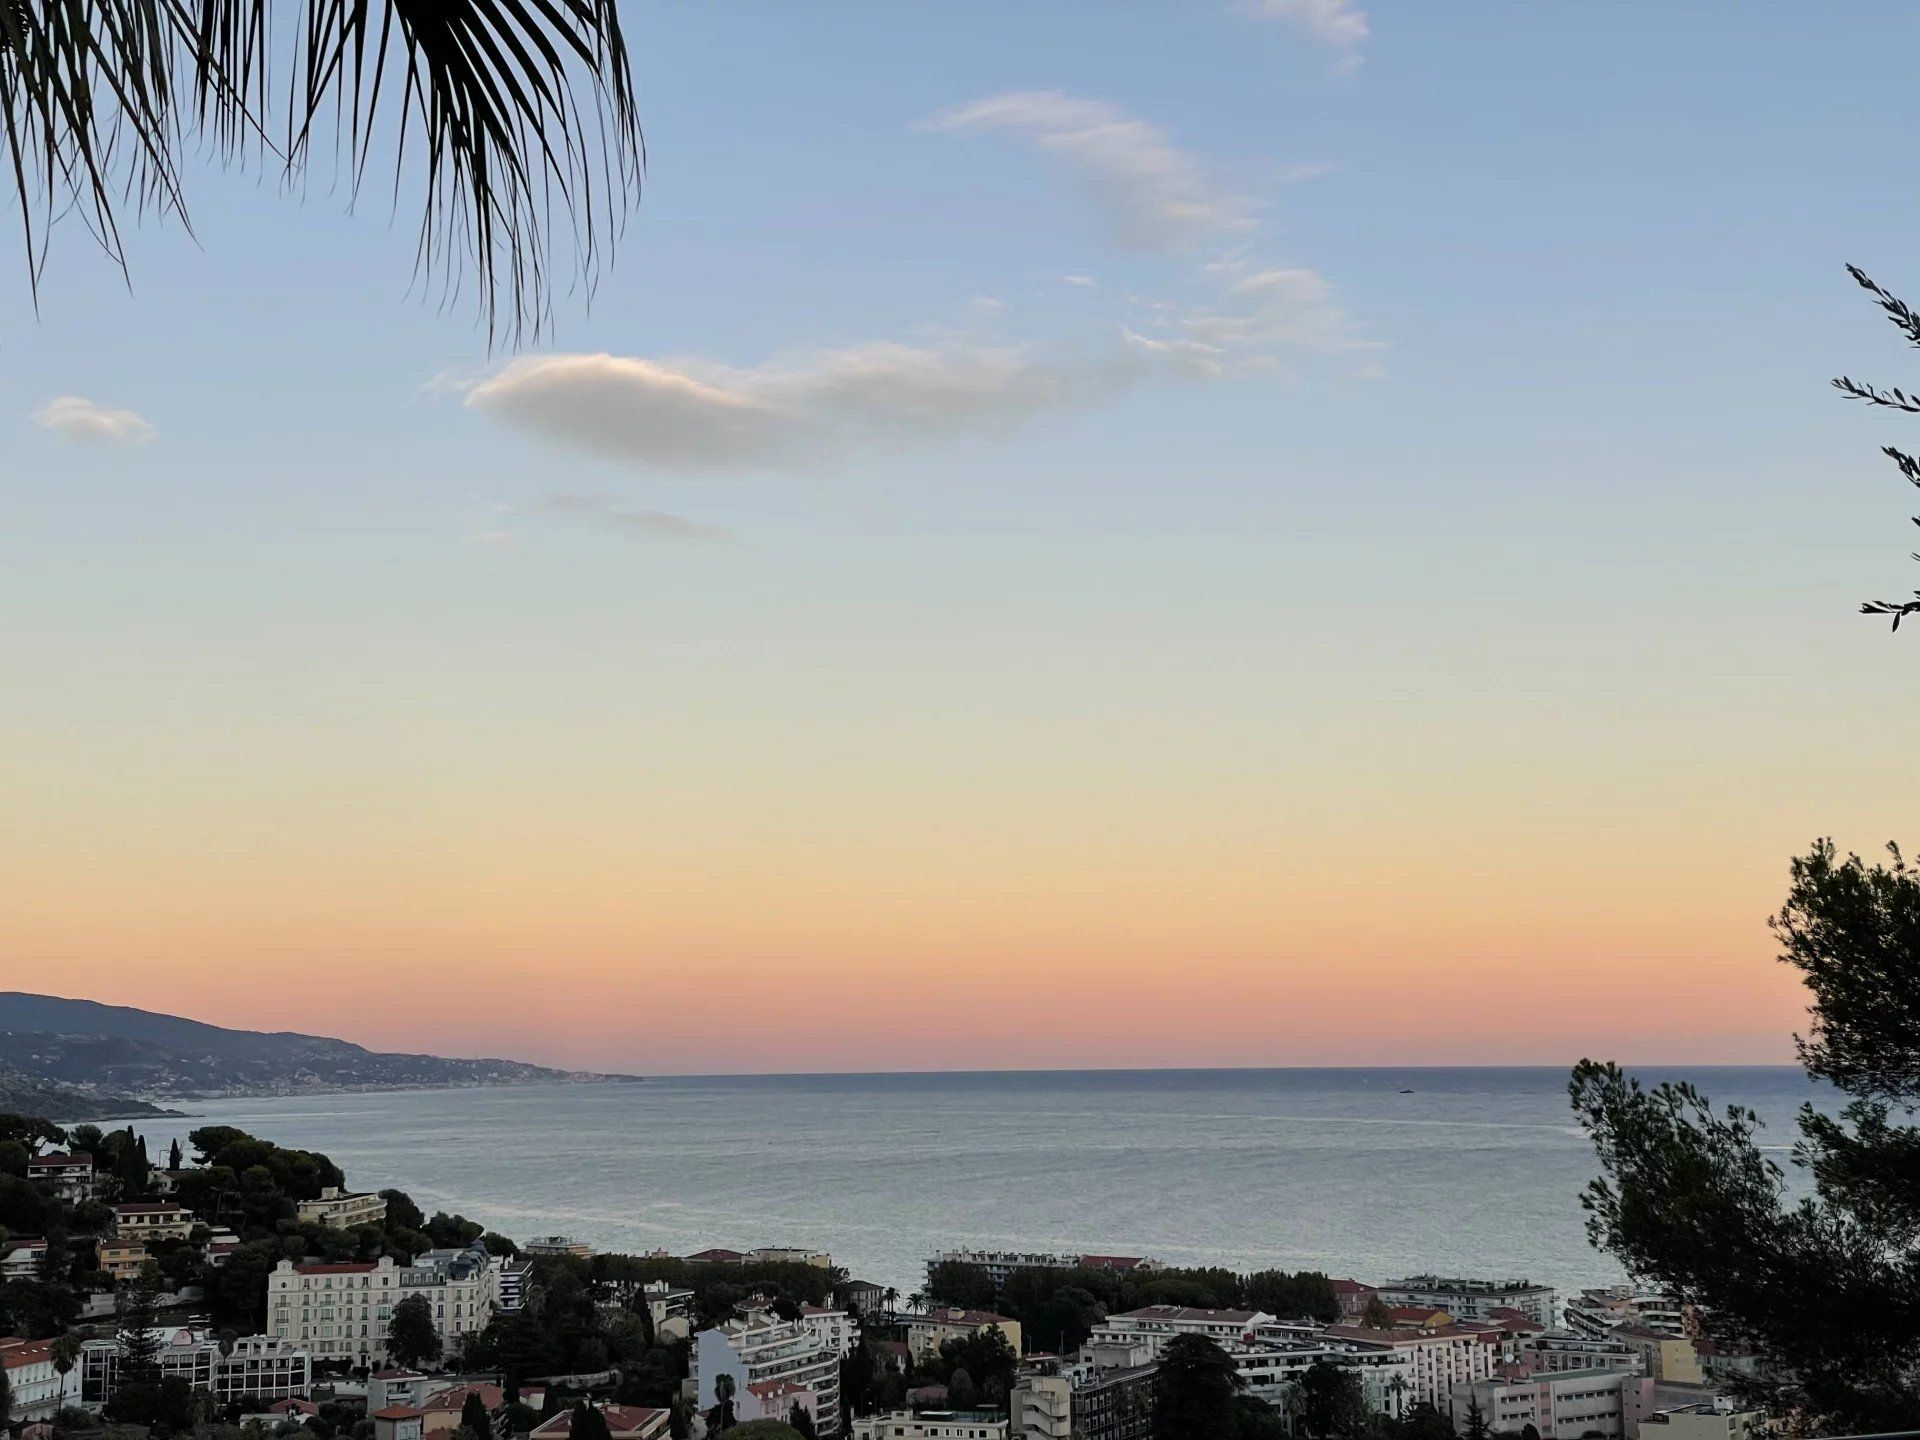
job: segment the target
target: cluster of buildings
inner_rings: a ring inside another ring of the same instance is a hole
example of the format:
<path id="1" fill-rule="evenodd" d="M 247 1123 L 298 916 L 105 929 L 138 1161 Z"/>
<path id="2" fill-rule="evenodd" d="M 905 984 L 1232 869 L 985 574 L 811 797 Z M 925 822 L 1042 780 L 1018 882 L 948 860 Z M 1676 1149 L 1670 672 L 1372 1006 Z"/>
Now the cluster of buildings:
<path id="1" fill-rule="evenodd" d="M 388 1256 L 374 1262 L 297 1262 L 282 1260 L 267 1278 L 268 1335 L 308 1347 L 317 1359 L 374 1369 L 386 1365 L 388 1329 L 397 1305 L 416 1296 L 425 1302 L 446 1353 L 455 1353 L 466 1336 L 485 1328 L 495 1312 L 517 1310 L 523 1299 L 531 1261 L 494 1256 L 477 1244 L 463 1249 L 434 1249 L 400 1265 Z"/>
<path id="2" fill-rule="evenodd" d="M 1519 1436 L 1530 1428 L 1544 1440 L 1747 1440 L 1760 1418 L 1731 1404 L 1713 1388 L 1734 1363 L 1688 1337 L 1686 1317 L 1665 1297 L 1626 1290 L 1585 1290 L 1562 1305 L 1553 1287 L 1522 1281 L 1415 1275 L 1373 1286 L 1350 1280 L 1334 1282 L 1341 1314 L 1331 1325 L 1261 1312 L 1158 1304 L 1108 1316 L 1074 1355 L 1027 1355 L 1006 1413 L 947 1409 L 934 1404 L 851 1421 L 851 1440 L 1144 1440 L 1151 1432 L 1155 1373 L 1165 1348 L 1177 1336 L 1204 1336 L 1230 1355 L 1248 1394 L 1295 1414 L 1302 1377 L 1318 1363 L 1349 1370 L 1371 1409 L 1396 1418 L 1429 1404 L 1465 1434 L 1476 1415 L 1496 1435 Z M 898 1318 L 911 1354 L 932 1353 L 946 1339 L 994 1325 L 1020 1348 L 1017 1322 L 987 1312 L 938 1309 Z M 1022 1269 L 1097 1264 L 1091 1257 L 944 1251 L 929 1260 L 929 1274 L 948 1260 L 986 1268 L 999 1287 Z M 1152 1260 L 1108 1256 L 1119 1267 L 1152 1269 Z"/>

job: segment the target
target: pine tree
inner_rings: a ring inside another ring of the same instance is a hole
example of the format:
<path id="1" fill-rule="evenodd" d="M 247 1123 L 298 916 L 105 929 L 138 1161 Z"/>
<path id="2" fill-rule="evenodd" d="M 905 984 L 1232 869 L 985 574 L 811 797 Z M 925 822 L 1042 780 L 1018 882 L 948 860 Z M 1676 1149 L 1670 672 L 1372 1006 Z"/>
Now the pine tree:
<path id="1" fill-rule="evenodd" d="M 1466 1427 L 1462 1434 L 1462 1440 L 1489 1440 L 1490 1430 L 1487 1424 L 1475 1390 L 1470 1395 Z"/>
<path id="2" fill-rule="evenodd" d="M 611 1433 L 604 1413 L 583 1399 L 573 1407 L 569 1433 L 570 1440 L 611 1440 Z"/>
<path id="3" fill-rule="evenodd" d="M 469 1389 L 462 1406 L 460 1428 L 469 1431 L 475 1440 L 486 1440 L 493 1432 L 492 1422 L 478 1389 Z"/>
<path id="4" fill-rule="evenodd" d="M 159 1269 L 150 1262 L 120 1295 L 118 1304 L 117 1343 L 117 1378 L 120 1385 L 144 1384 L 158 1379 L 158 1358 L 162 1343 L 157 1324 L 158 1297 L 162 1286 Z"/>

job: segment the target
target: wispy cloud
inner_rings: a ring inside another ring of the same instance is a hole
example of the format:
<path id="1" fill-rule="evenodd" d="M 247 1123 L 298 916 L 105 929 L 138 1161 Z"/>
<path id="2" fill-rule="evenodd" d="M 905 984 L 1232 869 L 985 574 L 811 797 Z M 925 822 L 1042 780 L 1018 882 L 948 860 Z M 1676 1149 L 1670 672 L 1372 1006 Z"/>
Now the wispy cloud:
<path id="1" fill-rule="evenodd" d="M 699 541 L 725 539 L 730 534 L 724 528 L 690 519 L 677 514 L 635 505 L 610 496 L 586 494 L 556 494 L 546 498 L 540 508 L 552 513 L 577 517 L 632 538 L 644 540 Z"/>
<path id="2" fill-rule="evenodd" d="M 42 428 L 60 434 L 74 442 L 100 442 L 122 445 L 143 445 L 155 440 L 157 432 L 151 423 L 135 411 L 108 408 L 86 398 L 68 395 L 50 399 L 32 413 L 32 419 Z"/>
<path id="3" fill-rule="evenodd" d="M 1361 50 L 1370 37 L 1370 26 L 1366 15 L 1356 0 L 1254 0 L 1252 10 L 1258 15 L 1278 19 L 1296 26 L 1337 53 L 1336 69 L 1350 73 L 1362 63 Z"/>
<path id="4" fill-rule="evenodd" d="M 1004 431 L 1042 411 L 1090 399 L 1113 388 L 1110 360 L 1040 359 L 1019 348 L 878 342 L 741 368 L 695 359 L 664 361 L 608 354 L 566 354 L 518 359 L 469 390 L 465 404 L 515 426 L 594 453 L 663 470 L 709 473 L 802 468 L 853 449 Z"/>
<path id="5" fill-rule="evenodd" d="M 1000 132 L 1022 137 L 1066 168 L 1096 201 L 1115 240 L 1130 249 L 1162 252 L 1187 250 L 1201 240 L 1250 227 L 1250 202 L 1213 184 L 1199 160 L 1177 146 L 1159 127 L 1104 101 L 1074 97 L 1055 90 L 992 95 L 945 111 L 923 122 L 927 128 L 952 133 Z"/>

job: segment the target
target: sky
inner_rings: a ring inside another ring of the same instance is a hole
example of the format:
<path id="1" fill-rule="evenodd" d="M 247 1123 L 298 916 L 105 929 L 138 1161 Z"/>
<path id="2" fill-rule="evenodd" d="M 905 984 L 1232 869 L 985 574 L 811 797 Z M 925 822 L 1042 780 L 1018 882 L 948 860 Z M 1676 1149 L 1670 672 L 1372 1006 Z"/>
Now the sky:
<path id="1" fill-rule="evenodd" d="M 1914 644 L 1855 607 L 1914 589 L 1910 495 L 1877 447 L 1915 441 L 1914 422 L 1848 405 L 1826 386 L 1836 373 L 1910 386 L 1915 362 L 1842 268 L 1920 291 L 1911 65 L 1920 16 L 1907 4 L 1431 4 L 1416 0 L 908 5 L 628 5 L 648 165 L 642 198 L 592 296 L 564 289 L 537 344 L 490 351 L 470 298 L 442 307 L 412 284 L 412 219 L 316 174 L 300 195 L 253 171 L 191 170 L 192 229 L 149 221 L 131 235 L 129 281 L 68 225 L 33 304 L 16 245 L 0 268 L 0 984 L 388 1047 L 658 1073 L 1018 1067 L 1789 1062 L 1805 996 L 1767 934 L 1791 857 L 1825 834 L 1864 854 L 1915 835 Z"/>

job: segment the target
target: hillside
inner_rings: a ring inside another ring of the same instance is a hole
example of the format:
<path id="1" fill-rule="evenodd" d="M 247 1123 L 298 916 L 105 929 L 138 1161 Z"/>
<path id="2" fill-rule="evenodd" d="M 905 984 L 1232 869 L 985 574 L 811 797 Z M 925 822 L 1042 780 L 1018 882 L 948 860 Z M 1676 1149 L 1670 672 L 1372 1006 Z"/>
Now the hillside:
<path id="1" fill-rule="evenodd" d="M 90 1097 L 133 1096 L 156 1100 L 351 1090 L 622 1081 L 636 1077 L 559 1070 L 505 1059 L 468 1059 L 371 1051 L 347 1041 L 295 1032 L 259 1032 L 231 1029 L 180 1017 L 88 1001 L 20 992 L 0 992 L 0 1074 L 9 1068 L 30 1083 L 69 1087 Z"/>
<path id="2" fill-rule="evenodd" d="M 127 1096 L 82 1088 L 56 1081 L 37 1079 L 8 1066 L 0 1065 L 0 1112 L 40 1117 L 63 1123 L 89 1121 L 145 1118 L 176 1113 Z"/>

